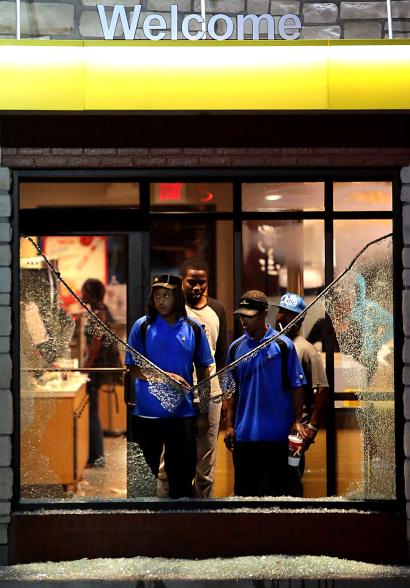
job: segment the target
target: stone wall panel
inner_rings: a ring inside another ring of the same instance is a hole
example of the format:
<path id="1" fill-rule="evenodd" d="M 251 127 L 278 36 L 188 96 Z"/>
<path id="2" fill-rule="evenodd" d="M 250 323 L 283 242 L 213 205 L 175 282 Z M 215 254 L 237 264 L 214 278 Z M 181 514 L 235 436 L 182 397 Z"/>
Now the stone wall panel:
<path id="1" fill-rule="evenodd" d="M 393 32 L 402 33 L 410 32 L 410 9 L 407 15 L 407 20 L 393 20 L 392 23 L 392 28 Z M 388 29 L 388 24 L 387 20 L 384 24 L 384 31 L 386 32 Z"/>
<path id="2" fill-rule="evenodd" d="M 79 32 L 81 37 L 88 38 L 99 38 L 103 39 L 104 36 L 100 20 L 97 11 L 90 10 L 86 10 L 82 12 L 79 23 Z M 123 34 L 123 28 L 120 21 L 118 21 L 115 32 L 115 38 L 120 38 Z M 111 19 L 111 11 L 106 10 L 107 18 Z"/>
<path id="3" fill-rule="evenodd" d="M 12 369 L 12 365 L 11 358 L 9 354 L 0 354 L 0 388 L 5 389 L 9 389 L 11 382 Z M 6 308 L 0 307 L 0 311 L 6 310 L 8 311 L 11 309 L 7 307 Z M 1 312 L 0 315 L 1 318 Z"/>
<path id="4" fill-rule="evenodd" d="M 376 18 L 387 18 L 387 13 L 386 2 L 382 0 L 375 2 L 341 2 L 340 7 L 340 13 L 341 19 L 360 19 L 373 20 Z"/>
<path id="5" fill-rule="evenodd" d="M 198 13 L 200 13 L 201 9 L 201 0 L 194 0 L 193 5 L 193 12 Z M 213 11 L 213 0 L 206 0 L 205 4 L 205 8 L 206 12 L 212 13 Z"/>
<path id="6" fill-rule="evenodd" d="M 410 501 L 410 459 L 406 459 L 404 465 L 404 470 L 405 490 L 405 495 L 407 500 Z M 409 516 L 408 518 L 408 522 L 410 520 Z M 408 539 L 410 535 L 408 533 Z"/>
<path id="7" fill-rule="evenodd" d="M 405 387 L 404 392 L 403 400 L 404 416 L 406 420 L 410 421 L 410 387 Z M 406 442 L 409 443 L 409 441 Z M 410 504 L 409 507 L 410 509 Z"/>
<path id="8" fill-rule="evenodd" d="M 409 288 L 410 288 L 410 270 L 406 270 L 404 271 L 403 272 L 403 283 L 404 287 Z"/>
<path id="9" fill-rule="evenodd" d="M 402 297 L 402 305 L 403 327 L 403 331 L 405 335 L 410 337 L 410 311 L 409 313 L 410 305 L 410 290 L 404 290 Z"/>
<path id="10" fill-rule="evenodd" d="M 10 268 L 0 268 L 0 292 L 11 292 L 11 272 Z M 5 315 L 5 311 L 0 308 L 0 335 L 5 335 L 11 333 L 8 329 L 4 330 L 5 320 L 6 320 Z M 7 319 L 8 322 L 8 316 Z"/>
<path id="11" fill-rule="evenodd" d="M 303 28 L 301 39 L 334 39 L 345 38 L 378 39 L 387 37 L 387 15 L 385 0 L 326 2 L 302 2 L 295 0 L 206 0 L 206 11 L 208 20 L 213 15 L 221 13 L 229 15 L 236 21 L 235 17 L 240 14 L 271 14 L 275 16 L 282 16 L 289 13 L 298 15 L 301 19 Z M 102 0 L 68 0 L 61 2 L 44 2 L 36 0 L 32 2 L 21 2 L 22 34 L 31 38 L 46 38 L 102 39 L 103 35 L 97 10 L 97 6 Z M 128 15 L 137 4 L 142 6 L 140 24 L 148 13 L 158 13 L 165 17 L 168 23 L 171 4 L 177 4 L 180 24 L 185 13 L 201 13 L 201 0 L 121 0 L 107 0 L 102 3 L 106 8 L 107 18 L 111 19 L 112 7 L 116 4 L 124 5 Z M 392 5 L 394 38 L 408 38 L 410 31 L 410 0 L 393 0 Z M 14 2 L 0 0 L 0 37 L 13 38 L 16 32 L 15 9 Z M 119 21 L 114 38 L 123 38 L 122 26 Z M 141 29 L 137 29 L 135 39 L 146 40 Z M 192 23 L 191 32 L 199 30 L 198 26 Z M 167 31 L 164 38 L 169 39 L 171 34 Z M 267 38 L 263 32 L 260 39 Z M 184 38 L 179 31 L 178 38 Z"/>
<path id="12" fill-rule="evenodd" d="M 11 249 L 9 245 L 1 245 L 0 243 L 0 266 L 10 266 L 11 262 Z M 0 299 L 0 304 L 4 304 L 1 301 Z"/>
<path id="13" fill-rule="evenodd" d="M 30 36 L 39 37 L 44 35 L 73 36 L 75 32 L 74 19 L 75 8 L 74 4 L 34 2 L 33 3 L 21 2 L 21 34 Z M 16 11 L 14 2 L 0 2 L 0 34 L 15 34 L 16 28 Z"/>
<path id="14" fill-rule="evenodd" d="M 341 26 L 302 26 L 300 39 L 310 40 L 321 39 L 341 39 Z"/>
<path id="15" fill-rule="evenodd" d="M 16 32 L 16 11 L 15 4 L 11 2 L 0 2 L 0 36 L 10 36 L 12 39 Z"/>
<path id="16" fill-rule="evenodd" d="M 13 431 L 13 407 L 11 391 L 9 390 L 4 390 L 0 389 L 0 435 L 11 435 Z"/>
<path id="17" fill-rule="evenodd" d="M 2 516 L 6 516 L 10 514 L 11 510 L 11 506 L 9 501 L 1 500 L 0 498 L 0 515 Z"/>
<path id="18" fill-rule="evenodd" d="M 12 491 L 13 473 L 11 467 L 0 467 L 0 499 L 5 499 L 10 500 L 12 496 Z"/>
<path id="19" fill-rule="evenodd" d="M 0 242 L 7 243 L 11 241 L 12 231 L 11 232 L 11 227 L 9 222 L 0 222 Z M 0 280 L 1 282 L 1 278 L 0 276 Z M 1 287 L 0 290 L 1 292 Z"/>
<path id="20" fill-rule="evenodd" d="M 134 8 L 135 5 L 141 4 L 141 0 L 82 0 L 78 3 L 86 7 L 95 7 L 99 4 L 103 4 L 106 8 L 108 7 L 112 7 L 116 4 L 121 4 L 128 8 Z M 174 3 L 178 3 L 178 0 Z"/>
<path id="21" fill-rule="evenodd" d="M 5 524 L 0 522 L 0 544 L 3 545 L 7 544 L 8 540 L 8 524 Z"/>
<path id="22" fill-rule="evenodd" d="M 410 244 L 410 204 L 405 204 L 403 207 L 403 240 L 405 244 Z"/>
<path id="23" fill-rule="evenodd" d="M 10 171 L 9 169 L 4 167 L 0 167 L 0 190 L 2 193 L 7 192 L 9 191 L 11 184 L 11 176 Z"/>
<path id="24" fill-rule="evenodd" d="M 6 353 L 10 351 L 10 337 L 8 337 L 2 336 L 4 337 L 0 337 L 0 353 Z"/>
<path id="25" fill-rule="evenodd" d="M 294 14 L 299 15 L 301 3 L 295 0 L 291 0 L 275 1 L 275 0 L 271 2 L 270 13 L 276 16 L 282 16 L 286 14 Z"/>
<path id="26" fill-rule="evenodd" d="M 404 431 L 404 450 L 406 458 L 410 458 L 410 423 L 408 420 L 405 424 Z"/>
<path id="27" fill-rule="evenodd" d="M 381 38 L 382 34 L 382 23 L 378 22 L 366 21 L 362 22 L 349 22 L 345 23 L 344 28 L 344 39 L 377 39 Z"/>
<path id="28" fill-rule="evenodd" d="M 401 169 L 400 174 L 400 178 L 402 183 L 405 184 L 410 184 L 410 166 L 406 166 Z M 403 192 L 409 195 L 410 198 L 410 186 L 403 186 L 402 189 L 402 194 L 404 193 Z"/>
<path id="29" fill-rule="evenodd" d="M 393 0 L 391 3 L 392 17 L 393 19 L 406 18 L 410 18 L 410 0 Z"/>
<path id="30" fill-rule="evenodd" d="M 402 356 L 403 362 L 410 365 L 410 337 L 405 337 L 404 341 L 403 350 Z"/>
<path id="31" fill-rule="evenodd" d="M 11 200 L 9 194 L 0 192 L 0 217 L 4 218 L 6 217 L 10 217 L 11 213 Z"/>
<path id="32" fill-rule="evenodd" d="M 211 10 L 214 14 L 221 13 L 226 14 L 235 13 L 233 14 L 244 12 L 245 8 L 245 0 L 214 0 L 211 5 Z"/>
<path id="33" fill-rule="evenodd" d="M 321 23 L 333 23 L 337 21 L 338 13 L 338 8 L 336 4 L 330 3 L 312 3 L 310 4 L 305 4 L 303 8 L 304 23 L 316 24 Z"/>
<path id="34" fill-rule="evenodd" d="M 254 14 L 261 14 L 268 13 L 269 11 L 269 4 L 270 4 L 269 0 L 247 0 L 247 13 Z"/>
<path id="35" fill-rule="evenodd" d="M 172 5 L 178 5 L 178 12 L 185 13 L 191 13 L 191 0 L 147 0 L 147 11 L 158 13 L 166 11 L 170 11 Z"/>
<path id="36" fill-rule="evenodd" d="M 406 185 L 405 182 L 406 182 L 407 172 L 402 172 L 401 177 L 401 181 L 405 184 L 402 186 L 401 193 L 401 200 L 404 202 L 410 202 L 410 185 Z"/>
<path id="37" fill-rule="evenodd" d="M 12 450 L 11 439 L 9 435 L 0 435 L 0 467 L 11 466 Z"/>

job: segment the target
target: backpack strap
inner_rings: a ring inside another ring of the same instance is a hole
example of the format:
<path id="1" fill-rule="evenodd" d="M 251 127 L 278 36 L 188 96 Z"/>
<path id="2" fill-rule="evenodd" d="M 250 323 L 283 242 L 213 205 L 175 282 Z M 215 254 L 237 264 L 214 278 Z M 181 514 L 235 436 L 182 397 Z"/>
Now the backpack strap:
<path id="1" fill-rule="evenodd" d="M 235 356 L 236 352 L 240 345 L 244 337 L 240 337 L 239 339 L 232 344 L 229 350 L 228 357 L 229 361 L 229 365 L 235 361 Z M 240 388 L 239 385 L 239 381 L 235 381 L 235 389 L 236 395 L 239 395 Z"/>
<path id="2" fill-rule="evenodd" d="M 242 341 L 242 337 L 237 340 L 237 341 L 233 343 L 229 350 L 229 364 L 233 363 L 235 360 L 235 353 Z"/>
<path id="3" fill-rule="evenodd" d="M 280 350 L 281 356 L 281 373 L 282 383 L 284 390 L 291 390 L 291 383 L 288 374 L 288 357 L 289 351 L 286 342 L 280 337 L 275 341 L 278 345 Z M 228 357 L 230 365 L 235 359 L 235 353 L 239 346 L 242 341 L 242 337 L 232 344 L 229 350 L 229 355 Z M 237 383 L 237 392 L 240 386 Z"/>
<path id="4" fill-rule="evenodd" d="M 281 365 L 282 385 L 285 391 L 291 389 L 291 384 L 288 373 L 288 348 L 286 343 L 280 336 L 275 342 L 277 343 L 280 349 L 281 355 Z"/>
<path id="5" fill-rule="evenodd" d="M 186 321 L 191 327 L 194 333 L 195 340 L 194 355 L 195 356 L 196 355 L 200 345 L 201 337 L 201 330 L 202 328 L 198 323 L 191 319 L 187 317 Z"/>
<path id="6" fill-rule="evenodd" d="M 147 318 L 140 326 L 140 333 L 142 345 L 144 352 L 145 357 L 146 355 L 146 336 L 148 328 L 151 323 L 151 319 Z"/>

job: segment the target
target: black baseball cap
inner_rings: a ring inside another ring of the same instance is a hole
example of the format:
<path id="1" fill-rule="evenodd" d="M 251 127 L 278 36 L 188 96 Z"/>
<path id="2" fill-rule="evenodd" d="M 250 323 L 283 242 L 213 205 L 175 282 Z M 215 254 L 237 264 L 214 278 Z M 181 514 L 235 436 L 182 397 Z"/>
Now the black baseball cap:
<path id="1" fill-rule="evenodd" d="M 268 308 L 268 300 L 265 294 L 261 291 L 253 290 L 254 291 L 249 291 L 242 295 L 237 310 L 235 310 L 234 314 L 249 316 L 251 317 Z"/>
<path id="2" fill-rule="evenodd" d="M 170 274 L 162 274 L 154 276 L 152 281 L 151 288 L 158 287 L 162 287 L 168 289 L 174 289 L 178 287 L 182 287 L 182 277 Z"/>

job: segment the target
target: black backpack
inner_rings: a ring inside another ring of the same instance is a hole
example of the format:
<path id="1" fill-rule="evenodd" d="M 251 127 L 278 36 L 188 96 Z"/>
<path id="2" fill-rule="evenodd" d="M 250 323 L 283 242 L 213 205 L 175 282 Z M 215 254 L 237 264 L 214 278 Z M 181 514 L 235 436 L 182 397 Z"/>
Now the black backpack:
<path id="1" fill-rule="evenodd" d="M 287 367 L 288 363 L 288 348 L 284 340 L 280 337 L 274 341 L 278 344 L 281 354 L 281 365 L 282 385 L 285 390 L 291 390 L 291 383 L 289 379 Z M 229 363 L 232 363 L 235 359 L 235 354 L 242 340 L 240 337 L 231 347 L 229 351 Z"/>

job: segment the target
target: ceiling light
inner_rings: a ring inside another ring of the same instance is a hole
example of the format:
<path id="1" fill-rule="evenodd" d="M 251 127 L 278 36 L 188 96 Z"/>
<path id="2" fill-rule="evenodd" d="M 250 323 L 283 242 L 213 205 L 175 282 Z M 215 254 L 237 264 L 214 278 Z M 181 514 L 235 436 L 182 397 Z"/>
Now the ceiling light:
<path id="1" fill-rule="evenodd" d="M 278 194 L 273 194 L 265 196 L 265 199 L 268 201 L 276 201 L 282 199 L 282 196 Z"/>

